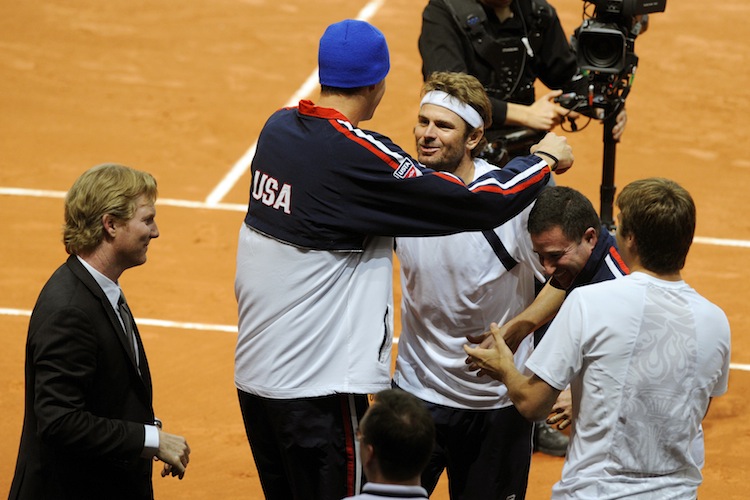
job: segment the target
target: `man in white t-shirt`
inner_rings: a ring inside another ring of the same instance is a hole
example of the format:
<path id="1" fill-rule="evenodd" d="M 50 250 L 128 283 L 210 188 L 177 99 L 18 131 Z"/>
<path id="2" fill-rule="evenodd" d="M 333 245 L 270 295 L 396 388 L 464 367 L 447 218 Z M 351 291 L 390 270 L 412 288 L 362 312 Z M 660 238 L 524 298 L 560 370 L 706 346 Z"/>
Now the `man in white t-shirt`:
<path id="1" fill-rule="evenodd" d="M 553 486 L 552 498 L 694 498 L 703 476 L 691 448 L 712 399 L 727 391 L 730 350 L 730 329 L 725 313 L 682 281 L 681 273 L 695 230 L 695 206 L 688 192 L 671 180 L 652 178 L 632 182 L 618 195 L 618 247 L 632 275 L 576 289 L 567 298 L 540 345 L 525 364 L 531 376 L 520 373 L 506 344 L 499 341 L 491 349 L 464 347 L 480 371 L 505 382 L 515 407 L 529 419 L 546 417 L 561 390 L 571 384 L 574 418 L 570 447 L 560 481 Z M 492 326 L 493 335 L 499 335 L 499 328 Z"/>

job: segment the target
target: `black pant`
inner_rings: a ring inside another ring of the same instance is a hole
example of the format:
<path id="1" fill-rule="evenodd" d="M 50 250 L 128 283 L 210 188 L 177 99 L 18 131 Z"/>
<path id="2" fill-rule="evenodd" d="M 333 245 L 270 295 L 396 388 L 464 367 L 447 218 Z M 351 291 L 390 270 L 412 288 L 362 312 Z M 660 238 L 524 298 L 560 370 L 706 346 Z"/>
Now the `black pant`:
<path id="1" fill-rule="evenodd" d="M 436 442 L 432 456 L 422 476 L 422 485 L 432 494 L 444 469 L 448 471 L 450 496 L 451 500 L 505 499 L 512 495 L 518 500 L 525 498 L 532 451 L 532 432 L 533 424 L 520 415 L 514 406 L 492 410 L 464 410 L 426 403 L 436 423 Z"/>
<path id="2" fill-rule="evenodd" d="M 337 500 L 358 493 L 363 481 L 362 469 L 358 453 L 358 443 L 355 438 L 358 423 L 369 405 L 367 395 L 340 394 L 314 398 L 292 399 L 269 399 L 256 396 L 237 390 L 246 432 L 252 451 L 265 497 L 270 500 Z"/>

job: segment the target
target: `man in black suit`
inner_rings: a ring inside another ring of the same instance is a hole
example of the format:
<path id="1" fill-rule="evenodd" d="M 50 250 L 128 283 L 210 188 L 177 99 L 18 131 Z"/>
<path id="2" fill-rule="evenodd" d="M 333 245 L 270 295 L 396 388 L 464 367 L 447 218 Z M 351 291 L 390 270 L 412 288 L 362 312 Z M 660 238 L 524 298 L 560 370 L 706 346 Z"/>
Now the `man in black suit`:
<path id="1" fill-rule="evenodd" d="M 63 240 L 70 257 L 52 276 L 41 291 L 31 317 L 27 340 L 25 374 L 25 416 L 15 474 L 9 499 L 152 499 L 152 458 L 165 462 L 161 474 L 183 477 L 189 458 L 190 449 L 184 437 L 163 432 L 154 416 L 150 372 L 138 331 L 117 280 L 126 269 L 145 263 L 149 240 L 160 236 L 155 220 L 156 181 L 150 174 L 119 165 L 103 164 L 92 168 L 78 178 L 66 196 Z"/>

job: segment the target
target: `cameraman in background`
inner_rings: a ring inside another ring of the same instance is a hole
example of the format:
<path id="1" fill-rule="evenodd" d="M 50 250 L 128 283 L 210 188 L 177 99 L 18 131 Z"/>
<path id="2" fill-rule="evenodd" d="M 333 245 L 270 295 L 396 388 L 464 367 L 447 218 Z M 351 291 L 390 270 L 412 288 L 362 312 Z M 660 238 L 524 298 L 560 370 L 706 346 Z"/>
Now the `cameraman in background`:
<path id="1" fill-rule="evenodd" d="M 487 90 L 492 107 L 492 127 L 485 131 L 489 144 L 480 156 L 501 167 L 514 157 L 529 154 L 529 148 L 567 117 L 574 119 L 579 116 L 554 101 L 564 92 L 586 95 L 588 83 L 579 70 L 575 53 L 570 46 L 554 8 L 544 0 L 430 0 L 424 11 L 419 47 L 423 63 L 422 72 L 425 80 L 435 71 L 463 72 L 475 76 Z M 565 456 L 569 438 L 543 422 L 535 423 L 534 450 L 555 456 Z M 620 139 L 628 117 L 624 110 L 619 113 L 612 133 L 615 140 Z M 538 78 L 552 91 L 536 99 L 534 85 Z"/>
<path id="2" fill-rule="evenodd" d="M 529 154 L 529 148 L 567 117 L 574 119 L 579 116 L 554 101 L 556 97 L 569 92 L 586 95 L 588 82 L 579 70 L 575 53 L 571 48 L 555 10 L 546 0 L 430 0 L 424 11 L 419 47 L 423 63 L 422 72 L 425 80 L 434 71 L 448 71 L 468 73 L 478 78 L 488 92 L 493 110 L 493 126 L 487 131 L 488 147 L 482 157 L 501 167 L 513 157 Z M 614 140 L 621 138 L 627 119 L 626 112 L 622 110 L 612 131 Z M 533 88 L 537 79 L 553 90 L 537 99 Z"/>

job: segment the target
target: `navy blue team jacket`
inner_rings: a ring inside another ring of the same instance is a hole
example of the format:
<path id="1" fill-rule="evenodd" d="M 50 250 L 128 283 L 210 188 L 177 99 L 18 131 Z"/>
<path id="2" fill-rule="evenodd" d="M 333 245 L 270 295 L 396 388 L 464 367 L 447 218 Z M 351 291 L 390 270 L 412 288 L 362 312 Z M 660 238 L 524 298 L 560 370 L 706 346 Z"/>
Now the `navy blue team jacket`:
<path id="1" fill-rule="evenodd" d="M 455 175 L 426 169 L 384 135 L 355 127 L 337 110 L 319 107 L 304 99 L 295 107 L 281 109 L 271 116 L 262 130 L 251 168 L 252 178 L 246 224 L 258 231 L 279 240 L 303 248 L 333 251 L 361 251 L 368 236 L 420 236 L 448 234 L 464 230 L 482 230 L 497 227 L 524 209 L 537 195 L 549 178 L 550 170 L 545 161 L 535 156 L 516 159 L 501 170 L 494 171 L 478 179 L 468 187 Z"/>

